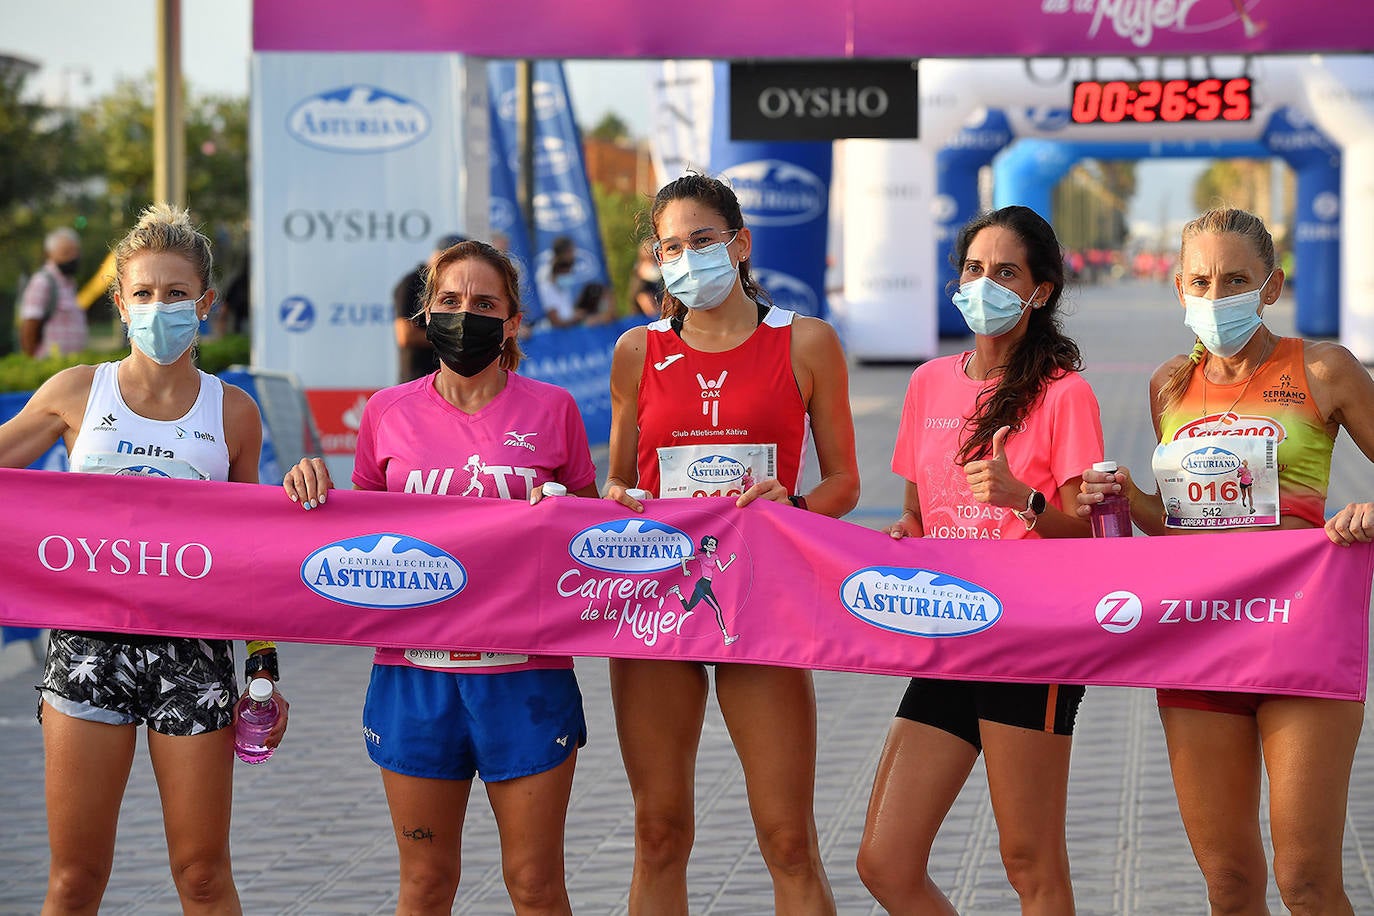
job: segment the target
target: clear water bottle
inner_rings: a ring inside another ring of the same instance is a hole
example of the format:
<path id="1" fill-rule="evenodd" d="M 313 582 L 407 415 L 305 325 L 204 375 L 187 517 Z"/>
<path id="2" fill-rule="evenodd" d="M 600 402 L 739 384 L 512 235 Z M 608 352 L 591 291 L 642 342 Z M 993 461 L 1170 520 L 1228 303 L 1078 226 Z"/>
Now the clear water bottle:
<path id="1" fill-rule="evenodd" d="M 272 756 L 274 749 L 266 746 L 264 742 L 280 717 L 280 708 L 273 695 L 274 684 L 270 678 L 260 677 L 251 680 L 248 693 L 249 699 L 240 709 L 235 728 L 235 752 L 239 759 L 250 764 L 262 763 Z"/>
<path id="2" fill-rule="evenodd" d="M 1106 494 L 1102 502 L 1091 507 L 1090 518 L 1092 537 L 1128 537 L 1134 535 L 1129 500 L 1124 495 Z M 1093 470 L 1104 473 L 1115 473 L 1118 469 L 1117 461 L 1106 460 L 1093 464 Z"/>
<path id="3" fill-rule="evenodd" d="M 565 485 L 552 481 L 548 481 L 541 486 L 543 497 L 562 497 L 566 496 L 568 492 Z"/>

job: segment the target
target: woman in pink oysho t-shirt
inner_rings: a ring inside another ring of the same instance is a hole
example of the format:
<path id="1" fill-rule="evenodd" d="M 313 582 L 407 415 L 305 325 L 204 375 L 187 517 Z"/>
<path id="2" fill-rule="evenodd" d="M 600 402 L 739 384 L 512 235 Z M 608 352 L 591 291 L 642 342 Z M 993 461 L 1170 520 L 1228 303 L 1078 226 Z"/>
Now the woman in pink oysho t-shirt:
<path id="1" fill-rule="evenodd" d="M 497 823 L 505 881 L 515 913 L 571 913 L 564 872 L 564 827 L 577 751 L 586 741 L 586 724 L 571 658 L 428 648 L 377 650 L 363 713 L 365 747 L 381 770 L 400 858 L 398 913 L 449 913 L 459 884 L 462 830 L 473 777 L 480 774 Z M 359 429 L 353 479 L 356 489 L 448 496 L 538 501 L 548 482 L 562 483 L 575 496 L 598 496 L 585 429 L 572 396 L 562 388 L 515 375 L 521 357 L 516 337 L 521 320 L 518 274 L 507 257 L 484 242 L 464 241 L 434 255 L 425 273 L 424 312 L 427 336 L 441 362 L 438 372 L 376 393 L 367 403 Z M 322 458 L 303 459 L 284 479 L 286 493 L 308 510 L 323 507 L 331 482 Z"/>
<path id="2" fill-rule="evenodd" d="M 1058 309 L 1065 276 L 1059 245 L 1051 226 L 1029 208 L 1013 206 L 979 216 L 960 231 L 951 260 L 961 274 L 954 301 L 975 334 L 975 349 L 924 363 L 911 376 L 891 466 L 906 480 L 903 516 L 887 530 L 893 538 L 923 537 L 993 539 L 1089 536 L 1088 523 L 1062 508 L 1074 505 L 1083 467 L 1102 459 L 1103 439 L 1097 398 L 1077 372 L 1081 363 L 1077 345 L 1060 330 Z M 858 858 L 859 875 L 888 912 L 955 912 L 929 875 L 928 860 L 935 836 L 982 750 L 985 760 L 1004 867 L 1026 913 L 1070 913 L 1074 910 L 1065 833 L 1067 785 L 1074 719 L 1084 693 L 1082 686 L 913 678 L 898 710 L 879 763 Z"/>

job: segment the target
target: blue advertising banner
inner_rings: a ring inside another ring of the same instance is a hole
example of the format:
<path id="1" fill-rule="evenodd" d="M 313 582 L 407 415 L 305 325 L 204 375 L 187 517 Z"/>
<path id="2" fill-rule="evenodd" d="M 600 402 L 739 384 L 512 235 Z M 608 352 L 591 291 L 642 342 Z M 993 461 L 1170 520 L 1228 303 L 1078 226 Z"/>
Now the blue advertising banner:
<path id="1" fill-rule="evenodd" d="M 715 92 L 710 162 L 713 172 L 732 187 L 741 204 L 745 223 L 754 232 L 751 265 L 754 275 L 778 306 L 806 315 L 824 317 L 828 313 L 824 285 L 830 187 L 832 174 L 832 146 L 829 141 L 737 142 L 730 139 L 729 90 L 729 63 L 717 63 L 714 68 Z"/>
<path id="2" fill-rule="evenodd" d="M 548 271 L 552 258 L 551 243 L 562 235 L 573 239 L 577 253 L 571 274 L 573 287 L 578 289 L 590 282 L 609 283 L 595 207 L 583 159 L 580 131 L 576 124 L 560 61 L 536 61 L 533 74 L 534 110 L 534 191 L 535 229 L 533 267 L 536 287 L 540 275 Z M 516 128 L 518 98 L 515 63 L 511 60 L 488 63 L 488 80 L 493 110 L 492 135 L 499 138 L 503 156 L 497 156 L 494 142 L 492 168 L 494 177 L 500 161 L 505 160 L 509 187 L 514 190 L 521 163 Z M 550 303 L 540 302 L 545 310 Z M 497 182 L 493 176 L 493 193 Z"/>
<path id="3" fill-rule="evenodd" d="M 514 137 L 514 130 L 508 131 L 499 123 L 494 92 L 491 110 L 490 155 L 490 190 L 489 219 L 494 239 L 497 232 L 504 235 L 509 255 L 520 273 L 520 292 L 526 315 L 525 320 L 533 325 L 544 317 L 544 310 L 533 275 L 535 261 L 527 227 L 527 221 L 519 205 L 511 153 L 507 146 L 507 133 Z M 504 64 L 489 64 L 489 70 Z"/>
<path id="4" fill-rule="evenodd" d="M 948 263 L 957 231 L 980 212 L 978 175 L 981 168 L 991 163 L 996 154 L 1013 140 L 1012 133 L 1005 114 L 998 109 L 987 109 L 982 123 L 964 128 L 940 150 L 936 157 L 937 195 L 935 203 L 937 286 L 935 300 L 938 306 L 939 334 L 943 337 L 962 337 L 971 334 L 966 323 L 951 298 L 948 284 L 958 282 L 959 272 Z"/>
<path id="5" fill-rule="evenodd" d="M 608 324 L 552 329 L 534 335 L 520 344 L 526 356 L 519 369 L 520 374 L 563 387 L 573 394 L 587 431 L 589 442 L 594 446 L 608 443 L 611 420 L 611 408 L 609 380 L 612 354 L 617 340 L 627 329 L 645 323 L 641 317 L 630 317 Z"/>
<path id="6" fill-rule="evenodd" d="M 1277 110 L 1270 119 L 1262 136 L 1262 142 L 1296 172 L 1295 228 L 1291 235 L 1294 267 L 1292 281 L 1296 300 L 1296 328 L 1303 336 L 1338 336 L 1340 329 L 1341 241 L 1341 151 L 1325 134 L 1293 107 Z"/>

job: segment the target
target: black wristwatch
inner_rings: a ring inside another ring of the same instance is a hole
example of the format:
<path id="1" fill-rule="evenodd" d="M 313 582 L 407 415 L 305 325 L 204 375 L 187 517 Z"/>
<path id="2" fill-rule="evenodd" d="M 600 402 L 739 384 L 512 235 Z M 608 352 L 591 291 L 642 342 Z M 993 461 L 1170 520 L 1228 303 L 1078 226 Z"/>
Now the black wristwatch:
<path id="1" fill-rule="evenodd" d="M 1022 521 L 1025 525 L 1027 530 L 1033 529 L 1039 517 L 1047 508 L 1046 496 L 1037 490 L 1032 489 L 1024 510 L 1012 510 Z"/>
<path id="2" fill-rule="evenodd" d="M 275 683 L 280 680 L 277 652 L 269 651 L 248 656 L 245 661 L 245 681 L 251 680 L 257 672 L 266 671 Z"/>

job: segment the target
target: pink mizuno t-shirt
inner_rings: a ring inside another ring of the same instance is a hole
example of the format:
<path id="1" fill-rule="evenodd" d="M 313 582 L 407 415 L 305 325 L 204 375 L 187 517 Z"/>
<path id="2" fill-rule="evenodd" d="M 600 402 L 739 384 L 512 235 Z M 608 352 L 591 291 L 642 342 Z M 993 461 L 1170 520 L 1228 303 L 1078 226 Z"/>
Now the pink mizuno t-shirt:
<path id="1" fill-rule="evenodd" d="M 378 392 L 367 402 L 360 425 L 352 480 L 362 490 L 527 500 L 533 487 L 552 480 L 564 484 L 571 493 L 596 481 L 583 420 L 570 393 L 559 387 L 508 373 L 506 386 L 483 410 L 469 415 L 450 404 L 434 389 L 434 373 Z M 569 656 L 502 656 L 455 650 L 445 658 L 398 649 L 378 648 L 373 664 L 403 665 L 459 673 L 502 673 L 533 668 L 571 668 Z"/>
<path id="2" fill-rule="evenodd" d="M 1012 510 L 975 501 L 956 457 L 967 418 L 972 416 L 979 393 L 996 382 L 971 380 L 964 370 L 972 351 L 926 362 L 915 370 L 908 386 L 892 461 L 892 471 L 917 485 L 924 532 L 926 537 L 1010 539 L 1041 536 L 1027 528 Z M 1043 493 L 1050 504 L 1062 509 L 1058 488 L 1103 458 L 1103 435 L 1098 403 L 1088 383 L 1078 373 L 1069 373 L 1049 383 L 1019 430 L 1007 436 L 1005 451 L 1010 469 L 1017 479 Z"/>

